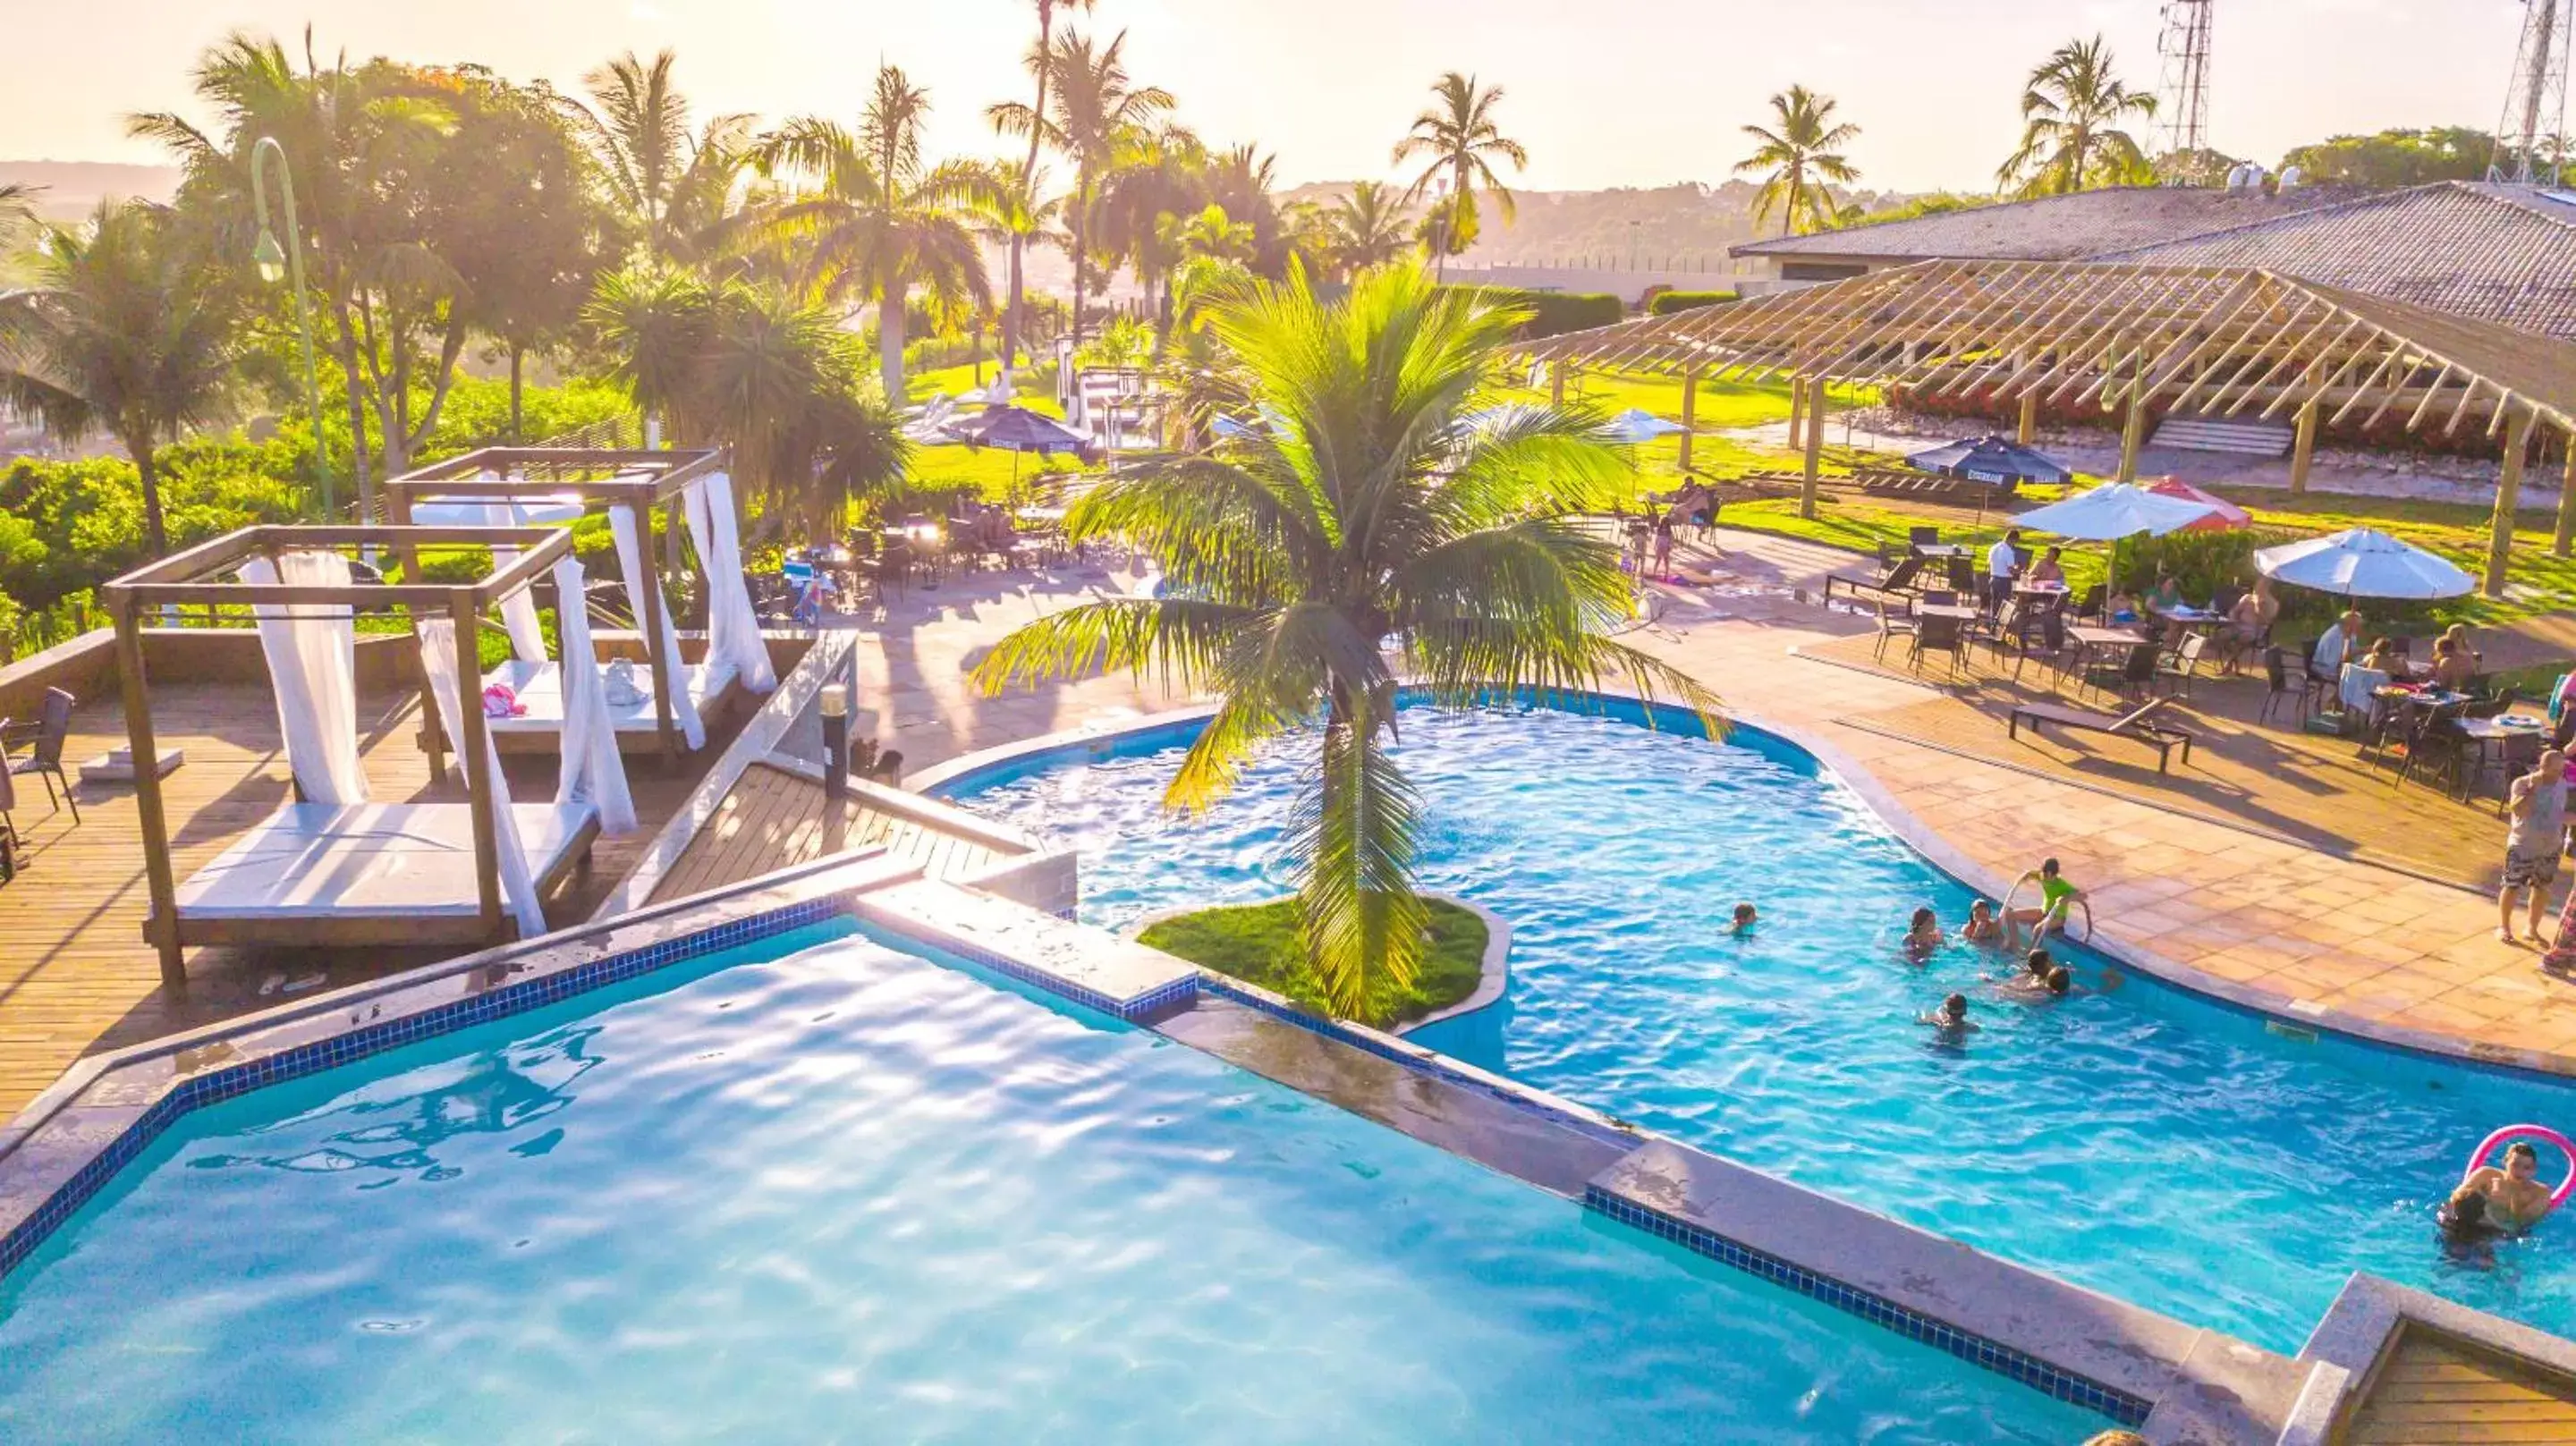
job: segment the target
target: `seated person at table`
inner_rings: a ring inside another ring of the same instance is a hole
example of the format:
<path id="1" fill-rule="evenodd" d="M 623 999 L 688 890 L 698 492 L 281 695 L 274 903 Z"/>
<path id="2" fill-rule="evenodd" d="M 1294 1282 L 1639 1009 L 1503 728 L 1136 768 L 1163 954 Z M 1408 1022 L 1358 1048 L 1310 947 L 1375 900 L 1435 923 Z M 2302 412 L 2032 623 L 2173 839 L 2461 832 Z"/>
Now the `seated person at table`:
<path id="1" fill-rule="evenodd" d="M 2138 601 L 2124 589 L 2115 586 L 2103 604 L 2105 619 L 2114 626 L 2123 626 L 2139 621 L 2140 613 Z"/>
<path id="2" fill-rule="evenodd" d="M 2030 567 L 2025 581 L 2029 584 L 2063 586 L 2065 582 L 2061 561 L 2061 548 L 2050 545 Z"/>
<path id="3" fill-rule="evenodd" d="M 2270 593 L 2268 578 L 2258 580 L 2253 590 L 2242 595 L 2230 609 L 2224 637 L 2240 652 L 2251 648 L 2260 642 L 2280 614 L 2280 603 Z"/>
<path id="4" fill-rule="evenodd" d="M 2320 636 L 2312 652 L 2310 662 L 2311 672 L 2330 681 L 2340 678 L 2342 667 L 2351 660 L 2360 643 L 2363 621 L 2358 611 L 2348 610 Z"/>
<path id="5" fill-rule="evenodd" d="M 2464 644 L 2447 632 L 2434 643 L 2429 681 L 2437 687 L 2454 692 L 2468 692 L 2476 674 L 2478 662 Z"/>
<path id="6" fill-rule="evenodd" d="M 1903 946 L 1908 956 L 1917 962 L 1921 962 L 1939 950 L 1945 941 L 1945 936 L 1938 923 L 1936 911 L 1928 907 L 1922 907 L 1913 912 Z"/>
<path id="7" fill-rule="evenodd" d="M 2409 675 L 2405 655 L 2394 647 L 2391 638 L 2382 637 L 2375 639 L 2359 661 L 2360 668 L 2385 674 L 2393 680 L 2403 680 Z"/>
<path id="8" fill-rule="evenodd" d="M 2506 1149 L 2504 1168 L 2482 1165 L 2468 1173 L 2459 1188 L 2459 1194 L 2475 1193 L 2485 1198 L 2485 1217 L 2494 1224 L 2510 1231 L 2525 1231 L 2534 1226 L 2550 1211 L 2551 1188 L 2537 1178 L 2538 1158 L 2535 1148 L 2528 1141 L 2517 1141 Z"/>
<path id="9" fill-rule="evenodd" d="M 2002 940 L 2005 931 L 2002 921 L 1995 916 L 1993 902 L 1980 898 L 1972 904 L 1970 915 L 1960 932 L 1963 939 L 1975 944 L 1990 944 Z"/>
<path id="10" fill-rule="evenodd" d="M 2160 571 L 2157 580 L 2145 599 L 2147 610 L 2160 614 L 2170 613 L 2186 604 L 2180 586 L 2170 571 Z"/>

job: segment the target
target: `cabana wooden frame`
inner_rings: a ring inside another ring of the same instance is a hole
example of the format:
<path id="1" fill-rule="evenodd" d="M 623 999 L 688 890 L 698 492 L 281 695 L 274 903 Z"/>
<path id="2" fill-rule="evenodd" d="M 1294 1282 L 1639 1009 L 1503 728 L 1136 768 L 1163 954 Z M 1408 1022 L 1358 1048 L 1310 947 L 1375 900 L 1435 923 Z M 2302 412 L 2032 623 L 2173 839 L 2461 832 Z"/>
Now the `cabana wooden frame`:
<path id="1" fill-rule="evenodd" d="M 459 671 L 460 761 L 468 779 L 478 908 L 472 918 L 300 917 L 189 920 L 180 909 L 160 777 L 148 766 L 134 770 L 151 908 L 143 931 L 158 953 L 164 986 L 185 991 L 184 950 L 191 945 L 241 943 L 310 947 L 509 942 L 518 927 L 503 902 L 480 692 L 479 627 L 485 609 L 547 574 L 572 548 L 568 530 L 525 528 L 270 525 L 238 530 L 141 567 L 99 587 L 112 618 L 131 758 L 157 758 L 141 635 L 145 615 L 169 605 L 405 607 L 413 617 L 446 616 L 455 626 Z M 303 550 L 390 549 L 411 561 L 424 549 L 497 545 L 522 548 L 517 559 L 470 583 L 253 584 L 225 577 L 246 562 Z M 597 819 L 537 883 L 542 897 L 586 854 Z M 423 712 L 437 711 L 424 690 Z"/>
<path id="2" fill-rule="evenodd" d="M 662 535 L 676 538 L 681 532 L 680 498 L 688 486 L 726 467 L 727 449 L 621 449 L 491 447 L 422 467 L 382 484 L 388 515 L 398 524 L 410 523 L 415 505 L 431 501 L 501 503 L 563 498 L 575 499 L 587 510 L 621 506 L 632 515 L 644 569 L 658 581 L 663 571 L 662 548 L 651 520 L 657 507 L 665 515 Z M 671 704 L 681 659 L 664 657 L 660 641 L 664 595 L 658 586 L 628 590 L 635 603 L 636 619 L 654 681 L 656 740 L 666 762 L 676 761 L 684 750 Z M 440 747 L 435 711 L 424 710 L 424 727 L 433 759 Z M 505 735 L 504 751 L 527 746 L 524 735 Z"/>
<path id="3" fill-rule="evenodd" d="M 1533 341 L 1521 349 L 1533 360 L 1553 363 L 1560 390 L 1567 367 L 1667 374 L 1706 380 L 1790 380 L 1796 396 L 1791 443 L 1804 453 L 1801 513 L 1814 516 L 1826 383 L 1905 388 L 1935 398 L 1976 395 L 2020 405 L 2025 435 L 2039 403 L 2097 406 L 2124 421 L 2120 481 L 2135 481 L 2150 406 L 2229 417 L 2295 418 L 2292 491 L 2304 491 L 2319 425 L 2356 419 L 2451 438 L 2473 423 L 2501 444 L 2503 458 L 2484 584 L 2488 596 L 2501 596 L 2518 496 L 2535 430 L 2546 427 L 2576 441 L 2576 345 L 2382 297 L 2252 269 L 2159 267 L 2066 262 L 1928 261 L 1723 306 L 1691 310 Z M 2564 558 L 2576 542 L 2576 445 L 2572 445 L 2552 551 Z"/>

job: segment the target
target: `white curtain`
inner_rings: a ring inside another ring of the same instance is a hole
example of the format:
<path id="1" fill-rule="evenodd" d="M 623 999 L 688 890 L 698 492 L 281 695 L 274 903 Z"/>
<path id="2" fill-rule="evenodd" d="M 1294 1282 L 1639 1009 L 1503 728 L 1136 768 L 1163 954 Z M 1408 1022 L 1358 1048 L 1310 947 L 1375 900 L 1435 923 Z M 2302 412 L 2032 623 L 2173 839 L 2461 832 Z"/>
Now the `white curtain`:
<path id="1" fill-rule="evenodd" d="M 644 626 L 644 588 L 653 588 L 661 602 L 659 637 L 650 643 L 656 655 L 667 661 L 671 672 L 669 698 L 672 715 L 691 751 L 705 746 L 705 731 L 693 701 L 678 675 L 680 656 L 677 634 L 666 595 L 660 593 L 660 577 L 646 569 L 632 511 L 622 505 L 612 505 L 609 512 L 616 549 L 639 629 Z"/>
<path id="2" fill-rule="evenodd" d="M 308 802 L 339 805 L 363 803 L 369 796 L 359 754 L 354 691 L 354 625 L 348 605 L 257 605 L 253 611 L 274 687 L 285 751 L 301 798 Z M 347 586 L 352 579 L 347 559 L 335 552 L 303 550 L 284 553 L 275 567 L 263 557 L 242 564 L 240 579 L 254 585 Z"/>
<path id="3" fill-rule="evenodd" d="M 744 579 L 729 475 L 714 473 L 684 490 L 685 513 L 694 546 L 705 569 L 708 592 L 708 661 L 712 664 L 730 664 L 747 691 L 766 694 L 776 687 L 776 679 Z"/>
<path id="4" fill-rule="evenodd" d="M 500 601 L 502 620 L 516 659 L 528 663 L 543 663 L 547 657 L 540 620 L 530 589 L 521 588 Z M 510 502 L 483 503 L 485 527 L 521 527 L 527 525 L 527 511 L 521 504 Z M 495 572 L 507 567 L 521 556 L 519 548 L 496 546 L 491 549 Z"/>
<path id="5" fill-rule="evenodd" d="M 553 574 L 558 593 L 558 629 L 563 658 L 561 672 L 564 719 L 560 742 L 561 757 L 557 804 L 588 803 L 598 811 L 603 832 L 613 835 L 633 832 L 638 821 L 606 702 L 604 679 L 594 659 L 586 613 L 582 604 L 584 573 L 578 562 L 566 557 L 555 565 Z"/>
<path id="6" fill-rule="evenodd" d="M 488 731 L 484 735 L 485 771 L 495 828 L 496 857 L 504 906 L 517 920 L 522 937 L 533 937 L 547 931 L 531 865 L 518 830 L 508 785 Z M 416 619 L 426 679 L 437 705 L 445 735 L 458 753 L 459 773 L 471 778 L 462 760 L 464 707 L 481 708 L 480 678 L 460 677 L 455 626 L 451 619 Z M 472 688 L 471 699 L 460 697 L 461 688 Z"/>

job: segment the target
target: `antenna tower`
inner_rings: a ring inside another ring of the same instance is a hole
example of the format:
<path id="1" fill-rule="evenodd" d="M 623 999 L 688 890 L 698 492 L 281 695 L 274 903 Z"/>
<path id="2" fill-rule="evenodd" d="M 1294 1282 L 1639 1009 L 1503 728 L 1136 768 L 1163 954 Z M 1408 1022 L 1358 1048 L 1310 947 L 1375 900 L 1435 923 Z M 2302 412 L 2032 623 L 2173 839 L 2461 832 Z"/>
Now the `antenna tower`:
<path id="1" fill-rule="evenodd" d="M 2489 180 L 2521 184 L 2559 184 L 2564 164 L 2563 147 L 2571 32 L 2576 32 L 2576 4 L 2568 0 L 2525 0 L 2526 16 L 2489 170 Z"/>
<path id="2" fill-rule="evenodd" d="M 2166 150 L 2170 156 L 2194 156 L 2207 148 L 2213 0 L 2164 0 L 2161 6 L 2162 28 L 2158 49 L 2162 65 L 2158 107 L 2165 118 Z"/>

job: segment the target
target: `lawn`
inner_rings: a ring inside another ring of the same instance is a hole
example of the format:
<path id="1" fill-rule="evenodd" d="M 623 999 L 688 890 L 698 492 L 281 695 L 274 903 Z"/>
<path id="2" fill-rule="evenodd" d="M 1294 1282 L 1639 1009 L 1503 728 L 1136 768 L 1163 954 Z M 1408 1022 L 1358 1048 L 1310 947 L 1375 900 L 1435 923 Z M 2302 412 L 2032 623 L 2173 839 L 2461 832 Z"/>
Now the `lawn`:
<path id="1" fill-rule="evenodd" d="M 962 484 L 973 484 L 984 501 L 1009 501 L 1015 470 L 1023 496 L 1043 472 L 1080 472 L 1082 466 L 1071 457 L 1043 457 L 958 445 L 916 446 L 908 480 L 928 490 L 943 490 Z M 905 388 L 916 405 L 939 395 L 957 395 L 977 387 L 977 368 L 969 364 L 909 374 Z M 1017 380 L 1014 405 L 1060 420 L 1063 411 L 1054 401 L 1051 371 L 1044 379 L 1024 367 Z M 988 383 L 997 367 L 989 361 L 981 369 Z"/>
<path id="2" fill-rule="evenodd" d="M 1202 966 L 1286 996 L 1310 1008 L 1322 1008 L 1304 959 L 1297 900 L 1287 899 L 1256 905 L 1212 908 L 1160 921 L 1142 932 L 1141 942 Z M 1407 1022 L 1458 1003 L 1473 994 L 1479 983 L 1489 930 L 1479 915 L 1446 901 L 1429 898 L 1430 930 L 1411 988 L 1381 991 L 1363 1022 L 1382 1027 Z"/>

